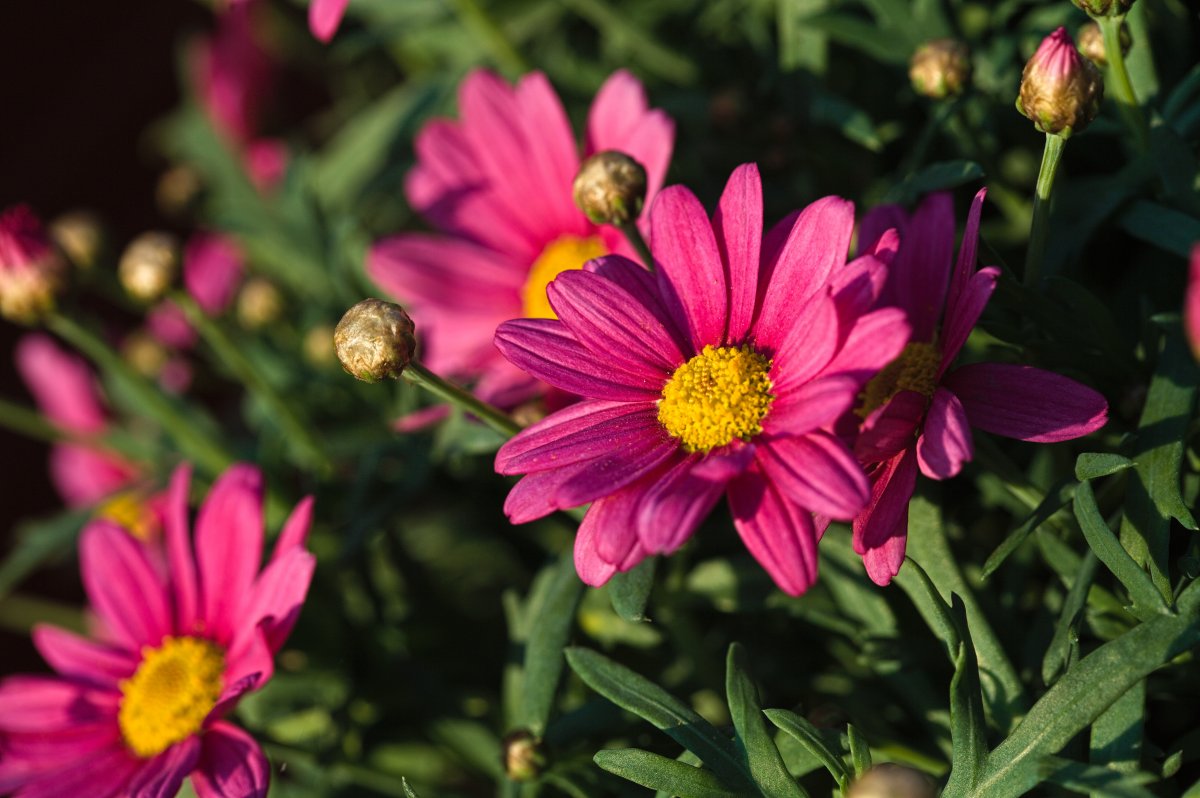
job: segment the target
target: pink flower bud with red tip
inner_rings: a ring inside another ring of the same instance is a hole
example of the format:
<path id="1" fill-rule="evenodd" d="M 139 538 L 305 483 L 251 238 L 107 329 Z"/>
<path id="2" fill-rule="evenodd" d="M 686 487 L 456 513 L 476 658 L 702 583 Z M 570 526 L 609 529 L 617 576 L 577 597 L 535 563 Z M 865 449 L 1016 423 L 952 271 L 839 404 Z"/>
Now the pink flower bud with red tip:
<path id="1" fill-rule="evenodd" d="M 55 298 L 63 282 L 64 264 L 37 216 L 26 205 L 17 205 L 0 213 L 0 316 L 19 323 L 32 324 L 53 308 Z"/>
<path id="2" fill-rule="evenodd" d="M 1038 130 L 1065 138 L 1086 128 L 1097 114 L 1103 94 L 1103 81 L 1097 68 L 1079 53 L 1065 28 L 1060 27 L 1044 39 L 1024 69 L 1016 106 L 1019 111 L 1033 121 Z"/>

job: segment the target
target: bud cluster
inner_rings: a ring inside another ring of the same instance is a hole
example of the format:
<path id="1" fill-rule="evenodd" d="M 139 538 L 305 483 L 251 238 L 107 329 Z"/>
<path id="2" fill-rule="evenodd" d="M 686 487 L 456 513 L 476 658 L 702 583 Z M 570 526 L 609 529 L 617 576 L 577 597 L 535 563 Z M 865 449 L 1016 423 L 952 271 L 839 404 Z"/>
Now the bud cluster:
<path id="1" fill-rule="evenodd" d="M 1136 0 L 1072 0 L 1073 4 L 1094 17 L 1113 17 L 1123 15 L 1129 10 Z"/>

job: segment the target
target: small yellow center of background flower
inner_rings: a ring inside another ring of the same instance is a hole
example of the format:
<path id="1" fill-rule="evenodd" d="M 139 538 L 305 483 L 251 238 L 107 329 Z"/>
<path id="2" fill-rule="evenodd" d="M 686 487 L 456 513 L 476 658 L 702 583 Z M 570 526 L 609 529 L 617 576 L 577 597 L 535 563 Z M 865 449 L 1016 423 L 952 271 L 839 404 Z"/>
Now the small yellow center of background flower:
<path id="1" fill-rule="evenodd" d="M 197 733 L 203 722 L 220 697 L 225 663 L 223 650 L 209 641 L 197 638 L 167 636 L 158 648 L 146 647 L 142 649 L 142 660 L 135 673 L 119 684 L 122 694 L 118 717 L 119 728 L 126 745 L 139 757 L 150 758 Z"/>
<path id="2" fill-rule="evenodd" d="M 142 497 L 134 492 L 121 492 L 106 500 L 97 508 L 96 516 L 116 523 L 123 527 L 133 536 L 142 541 L 150 541 L 158 531 L 158 517 L 146 504 Z"/>
<path id="3" fill-rule="evenodd" d="M 701 352 L 676 369 L 662 391 L 662 397 L 658 404 L 658 418 L 666 430 L 690 452 L 704 452 L 731 443 L 735 438 L 747 440 L 762 432 L 761 423 L 773 402 L 772 385 L 768 375 L 771 362 L 747 345 L 736 347 L 705 346 Z"/>
<path id="4" fill-rule="evenodd" d="M 941 360 L 941 352 L 934 343 L 909 343 L 902 351 L 899 357 L 888 365 L 868 383 L 860 397 L 863 403 L 855 412 L 864 419 L 901 391 L 913 391 L 930 398 L 937 388 L 937 373 Z"/>
<path id="5" fill-rule="evenodd" d="M 549 244 L 532 265 L 526 282 L 522 289 L 523 318 L 557 318 L 546 296 L 546 286 L 563 272 L 582 268 L 586 261 L 608 254 L 601 240 L 595 236 L 584 238 L 573 236 L 562 236 Z"/>

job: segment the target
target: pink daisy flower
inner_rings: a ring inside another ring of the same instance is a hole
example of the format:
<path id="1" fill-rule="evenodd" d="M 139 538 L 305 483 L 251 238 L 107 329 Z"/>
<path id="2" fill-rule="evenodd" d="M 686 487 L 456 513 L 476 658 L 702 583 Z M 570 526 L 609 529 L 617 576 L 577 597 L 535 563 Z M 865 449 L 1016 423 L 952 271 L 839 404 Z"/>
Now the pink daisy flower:
<path id="1" fill-rule="evenodd" d="M 467 76 L 459 91 L 460 121 L 436 120 L 425 126 L 416 139 L 417 164 L 407 177 L 406 191 L 410 204 L 440 232 L 432 234 L 406 233 L 376 243 L 368 256 L 367 271 L 375 282 L 405 305 L 422 332 L 422 359 L 434 372 L 476 382 L 476 391 L 487 400 L 509 407 L 538 395 L 544 387 L 507 362 L 493 348 L 492 336 L 499 322 L 518 317 L 552 318 L 555 312 L 546 299 L 545 286 L 560 273 L 606 253 L 633 254 L 614 227 L 593 225 L 573 203 L 572 184 L 582 160 L 560 100 L 543 74 L 531 72 L 513 88 L 491 72 L 479 70 Z M 662 183 L 673 147 L 674 123 L 660 110 L 648 108 L 642 84 L 626 71 L 617 71 L 603 84 L 590 109 L 583 156 L 604 150 L 621 150 L 641 162 L 648 173 L 647 206 Z"/>
<path id="2" fill-rule="evenodd" d="M 828 427 L 851 406 L 865 381 L 900 352 L 909 334 L 902 311 L 890 308 L 868 312 L 883 264 L 874 252 L 848 265 L 844 262 L 854 224 L 852 203 L 837 197 L 821 198 L 762 237 L 762 193 L 756 166 L 740 166 L 730 178 L 711 223 L 697 198 L 682 185 L 664 189 L 649 214 L 656 274 L 621 256 L 608 256 L 557 277 L 547 291 L 557 318 L 506 321 L 496 332 L 496 345 L 508 359 L 534 376 L 583 400 L 520 432 L 497 452 L 496 471 L 524 475 L 507 498 L 505 512 L 515 524 L 591 502 L 575 541 L 575 564 L 583 581 L 596 586 L 649 555 L 678 550 L 723 495 L 727 496 L 735 525 L 747 547 L 786 593 L 802 593 L 816 578 L 818 536 L 811 513 L 849 520 L 866 504 L 869 484 L 851 451 Z"/>
<path id="3" fill-rule="evenodd" d="M 864 418 L 854 451 L 869 468 L 872 483 L 870 504 L 854 519 L 854 547 L 863 557 L 868 574 L 878 584 L 887 585 L 903 563 L 907 530 L 907 509 L 918 471 L 937 481 L 953 477 L 974 454 L 971 427 L 1002 436 L 1037 442 L 1055 442 L 1079 437 L 1100 428 L 1107 420 L 1107 403 L 1099 393 L 1066 377 L 1028 366 L 992 363 L 972 364 L 949 370 L 994 290 L 999 271 L 995 266 L 975 270 L 980 217 L 985 191 L 981 190 L 973 201 L 957 261 L 954 257 L 955 224 L 950 194 L 929 195 L 910 218 L 895 205 L 872 210 L 861 224 L 860 240 L 871 242 L 885 229 L 898 229 L 902 246 L 891 265 L 882 302 L 904 308 L 912 328 L 912 341 L 898 358 L 869 383 L 857 413 Z"/>
<path id="4" fill-rule="evenodd" d="M 1185 335 L 1196 358 L 1200 360 L 1200 244 L 1196 244 L 1192 250 L 1190 260 L 1183 312 L 1183 316 Z"/>
<path id="5" fill-rule="evenodd" d="M 22 798 L 53 795 L 87 795 L 91 798 L 175 795 L 188 776 L 199 798 L 266 796 L 270 766 L 254 739 L 224 719 L 243 695 L 264 685 L 273 674 L 273 657 L 288 636 L 304 600 L 316 561 L 304 546 L 311 519 L 311 499 L 302 500 L 285 524 L 268 565 L 259 573 L 263 542 L 262 479 L 256 468 L 237 464 L 218 478 L 198 515 L 194 542 L 189 537 L 187 511 L 190 470 L 181 466 L 172 477 L 166 517 L 166 573 L 156 568 L 146 549 L 107 521 L 95 521 L 84 530 L 79 546 L 83 582 L 102 632 L 91 640 L 47 625 L 34 628 L 33 642 L 58 676 L 13 675 L 0 683 L 0 791 Z"/>

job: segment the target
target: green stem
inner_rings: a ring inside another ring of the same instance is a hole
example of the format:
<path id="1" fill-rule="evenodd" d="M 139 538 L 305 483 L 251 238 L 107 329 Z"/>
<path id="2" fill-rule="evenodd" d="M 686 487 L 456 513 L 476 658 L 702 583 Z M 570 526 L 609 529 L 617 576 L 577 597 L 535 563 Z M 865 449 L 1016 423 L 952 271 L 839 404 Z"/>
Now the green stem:
<path id="1" fill-rule="evenodd" d="M 453 0 L 456 11 L 464 26 L 477 35 L 490 50 L 498 66 L 511 77 L 522 75 L 531 69 L 515 48 L 497 23 L 493 20 L 476 0 Z"/>
<path id="2" fill-rule="evenodd" d="M 430 392 L 437 397 L 477 417 L 487 425 L 507 438 L 514 436 L 521 430 L 520 426 L 501 410 L 481 400 L 467 391 L 447 381 L 414 360 L 404 370 L 403 377 L 411 383 Z"/>
<path id="3" fill-rule="evenodd" d="M 1125 17 L 1101 17 L 1096 20 L 1102 31 L 1106 57 L 1108 62 L 1108 77 L 1107 84 L 1127 125 L 1133 134 L 1139 151 L 1145 151 L 1148 146 L 1148 130 L 1146 121 L 1136 97 L 1125 62 L 1125 57 L 1120 44 L 1120 31 Z"/>
<path id="4" fill-rule="evenodd" d="M 1024 276 L 1025 285 L 1032 288 L 1037 284 L 1041 276 L 1041 268 L 1044 257 L 1049 225 L 1050 202 L 1061 156 L 1065 147 L 1066 139 L 1057 135 L 1047 133 L 1043 156 L 1036 186 Z"/>
<path id="5" fill-rule="evenodd" d="M 635 221 L 615 224 L 624 235 L 648 269 L 654 271 L 654 260 L 650 250 Z"/>
<path id="6" fill-rule="evenodd" d="M 114 380 L 119 381 L 139 403 L 139 408 L 155 419 L 175 441 L 186 456 L 212 474 L 219 474 L 235 460 L 233 456 L 194 425 L 159 388 L 132 370 L 125 361 L 95 334 L 64 315 L 56 313 L 49 316 L 46 322 L 49 329 L 79 350 Z"/>
<path id="7" fill-rule="evenodd" d="M 191 296 L 181 292 L 174 292 L 171 298 L 183 311 L 188 320 L 218 357 L 240 382 L 265 405 L 285 434 L 290 445 L 295 446 L 302 460 L 326 475 L 332 471 L 332 465 L 323 447 L 316 438 L 310 425 L 301 420 L 293 410 L 242 351 L 226 334 L 223 329 L 204 313 Z"/>
<path id="8" fill-rule="evenodd" d="M 36 411 L 0 398 L 0 425 L 22 435 L 49 443 L 72 442 L 81 442 L 96 445 L 94 441 L 87 436 L 77 435 L 50 422 Z"/>
<path id="9" fill-rule="evenodd" d="M 25 594 L 13 593 L 6 596 L 0 604 L 0 628 L 20 634 L 26 634 L 37 623 L 49 623 L 71 631 L 82 633 L 86 631 L 86 622 L 81 610 L 77 607 Z"/>

